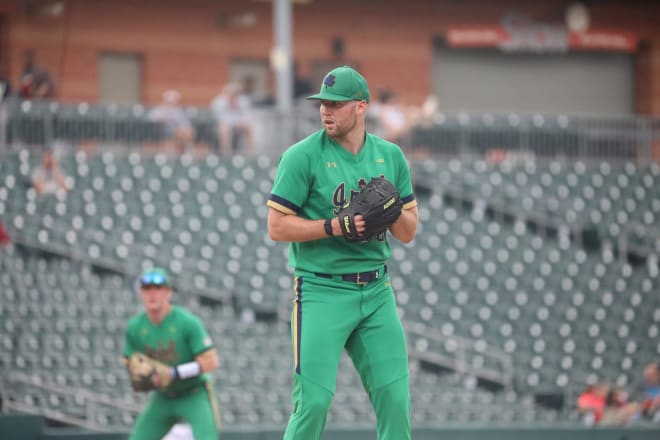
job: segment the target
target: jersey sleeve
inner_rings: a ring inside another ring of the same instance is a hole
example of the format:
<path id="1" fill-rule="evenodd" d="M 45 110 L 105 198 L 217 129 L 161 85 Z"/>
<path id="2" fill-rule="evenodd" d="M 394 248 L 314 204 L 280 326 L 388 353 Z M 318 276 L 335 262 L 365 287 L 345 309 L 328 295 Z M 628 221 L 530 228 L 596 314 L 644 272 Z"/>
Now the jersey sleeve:
<path id="1" fill-rule="evenodd" d="M 398 153 L 398 163 L 399 167 L 397 179 L 397 188 L 403 202 L 403 209 L 410 209 L 418 205 L 417 204 L 413 191 L 410 169 L 409 170 L 408 161 L 403 153 L 399 148 Z"/>
<path id="2" fill-rule="evenodd" d="M 199 318 L 195 316 L 191 316 L 188 325 L 187 333 L 188 341 L 190 345 L 190 349 L 194 356 L 196 356 L 209 349 L 213 348 L 213 342 L 203 324 Z"/>
<path id="3" fill-rule="evenodd" d="M 286 214 L 298 214 L 301 208 L 308 196 L 310 185 L 309 159 L 304 153 L 301 148 L 294 148 L 285 152 L 281 157 L 278 166 L 277 172 L 270 197 L 267 203 L 268 206 Z"/>

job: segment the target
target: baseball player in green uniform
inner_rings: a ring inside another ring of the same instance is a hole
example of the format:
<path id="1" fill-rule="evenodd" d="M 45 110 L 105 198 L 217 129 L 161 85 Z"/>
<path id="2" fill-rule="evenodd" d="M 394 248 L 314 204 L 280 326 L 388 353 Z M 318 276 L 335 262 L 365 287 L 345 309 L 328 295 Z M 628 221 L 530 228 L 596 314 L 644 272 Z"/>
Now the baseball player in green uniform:
<path id="1" fill-rule="evenodd" d="M 130 319 L 126 328 L 124 356 L 133 380 L 129 359 L 137 353 L 142 353 L 164 368 L 164 374 L 149 373 L 148 386 L 140 390 L 154 389 L 145 407 L 138 417 L 130 436 L 130 440 L 160 440 L 178 422 L 189 422 L 196 440 L 218 440 L 219 412 L 208 373 L 218 367 L 218 358 L 211 339 L 199 318 L 183 308 L 170 303 L 172 292 L 170 277 L 164 269 L 155 268 L 146 271 L 139 277 L 139 291 L 145 310 Z"/>
<path id="2" fill-rule="evenodd" d="M 416 233 L 418 215 L 407 160 L 399 147 L 366 131 L 365 118 L 370 97 L 367 82 L 361 74 L 345 65 L 326 74 L 319 93 L 308 98 L 319 101 L 323 128 L 292 146 L 281 157 L 269 201 L 268 228 L 272 240 L 290 242 L 289 263 L 295 270 L 292 318 L 292 337 L 294 366 L 293 411 L 284 436 L 285 440 L 320 440 L 335 390 L 337 370 L 342 352 L 345 348 L 358 372 L 375 410 L 379 440 L 405 440 L 411 437 L 410 404 L 406 339 L 396 308 L 395 299 L 385 263 L 391 254 L 386 231 L 358 241 L 349 241 L 337 215 L 361 187 L 373 177 L 383 176 L 397 188 L 403 205 L 400 216 L 388 229 L 392 236 L 404 243 L 412 242 Z M 359 235 L 368 229 L 363 217 L 356 214 L 354 225 Z"/>

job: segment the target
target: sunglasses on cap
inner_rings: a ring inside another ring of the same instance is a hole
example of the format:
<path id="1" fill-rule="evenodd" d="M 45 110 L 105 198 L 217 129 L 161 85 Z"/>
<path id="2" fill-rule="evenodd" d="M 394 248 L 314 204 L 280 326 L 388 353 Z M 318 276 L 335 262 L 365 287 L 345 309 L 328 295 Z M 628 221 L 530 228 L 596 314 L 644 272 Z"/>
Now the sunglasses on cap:
<path id="1" fill-rule="evenodd" d="M 140 277 L 140 283 L 142 287 L 153 286 L 169 286 L 169 282 L 166 276 L 161 273 L 155 272 L 150 272 L 145 274 Z"/>

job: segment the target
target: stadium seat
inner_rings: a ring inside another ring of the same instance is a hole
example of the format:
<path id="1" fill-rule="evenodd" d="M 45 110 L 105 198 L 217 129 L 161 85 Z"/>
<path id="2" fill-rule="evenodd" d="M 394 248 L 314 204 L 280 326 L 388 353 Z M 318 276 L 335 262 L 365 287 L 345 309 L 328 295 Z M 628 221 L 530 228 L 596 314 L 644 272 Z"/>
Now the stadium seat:
<path id="1" fill-rule="evenodd" d="M 3 367 L 19 368 L 62 386 L 106 390 L 117 398 L 128 385 L 115 355 L 121 351 L 124 321 L 140 308 L 132 280 L 142 264 L 164 264 L 174 273 L 179 292 L 175 298 L 201 314 L 219 348 L 223 366 L 214 374 L 225 423 L 285 423 L 290 411 L 291 366 L 289 324 L 271 318 L 290 313 L 292 277 L 287 261 L 287 245 L 271 242 L 265 230 L 267 196 L 276 166 L 270 159 L 236 156 L 227 161 L 212 154 L 201 158 L 109 152 L 93 156 L 80 152 L 61 156 L 76 184 L 66 196 L 46 202 L 18 182 L 27 177 L 36 156 L 21 152 L 0 163 L 0 208 L 11 214 L 12 230 L 35 245 L 70 250 L 71 258 L 49 255 L 22 247 L 0 254 L 0 346 L 18 355 L 1 361 Z M 644 362 L 658 356 L 660 347 L 638 342 L 658 337 L 660 322 L 655 300 L 659 277 L 643 267 L 622 264 L 609 252 L 586 252 L 570 235 L 546 234 L 527 219 L 533 214 L 545 216 L 548 209 L 558 214 L 550 219 L 573 224 L 598 217 L 602 233 L 613 239 L 632 219 L 651 226 L 660 216 L 657 165 L 624 164 L 620 166 L 561 161 L 492 163 L 481 160 L 427 160 L 412 164 L 414 181 L 432 189 L 429 195 L 418 195 L 420 222 L 416 243 L 404 245 L 392 240 L 392 260 L 388 266 L 400 313 L 406 323 L 424 323 L 446 338 L 463 338 L 503 351 L 512 361 L 515 387 L 502 392 L 482 390 L 459 372 L 440 373 L 411 358 L 411 385 L 415 422 L 553 421 L 567 415 L 539 409 L 528 397 L 542 390 L 568 388 L 595 378 L 631 384 Z M 374 413 L 348 360 L 343 358 L 330 420 L 340 423 L 372 422 Z M 512 121 L 481 118 L 471 137 L 475 151 L 490 148 L 489 137 L 482 135 Z M 449 343 L 434 346 L 428 338 L 410 336 L 409 347 L 456 357 L 456 347 Z M 549 134 L 571 129 L 545 117 L 536 121 L 535 135 L 554 143 Z M 96 415 L 103 424 L 125 426 L 133 420 L 131 411 L 100 412 Z M 489 356 L 475 352 L 465 359 L 473 369 L 497 370 Z M 197 297 L 224 299 L 227 292 L 235 299 L 218 307 L 194 304 Z M 80 403 L 58 397 L 57 405 L 74 415 L 80 412 Z M 448 118 L 442 136 L 449 136 L 462 120 Z M 51 399 L 31 390 L 25 400 Z M 516 215 L 491 209 L 495 200 Z M 70 374 L 90 368 L 103 374 Z M 41 349 L 43 358 L 30 354 Z"/>

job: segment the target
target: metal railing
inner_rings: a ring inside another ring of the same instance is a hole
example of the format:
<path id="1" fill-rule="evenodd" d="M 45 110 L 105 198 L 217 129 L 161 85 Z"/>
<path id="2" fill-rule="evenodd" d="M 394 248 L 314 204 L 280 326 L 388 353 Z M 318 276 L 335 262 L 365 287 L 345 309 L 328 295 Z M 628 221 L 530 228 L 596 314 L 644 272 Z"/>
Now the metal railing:
<path id="1" fill-rule="evenodd" d="M 438 112 L 428 119 L 416 121 L 405 134 L 395 141 L 411 154 L 457 157 L 485 157 L 497 161 L 504 157 L 563 160 L 628 160 L 642 162 L 660 158 L 660 119 L 633 115 L 611 116 L 549 114 L 481 113 L 448 113 Z M 76 147 L 129 148 L 156 146 L 166 138 L 166 131 L 162 123 L 150 120 L 149 107 L 142 105 L 92 104 L 86 103 L 68 104 L 51 101 L 35 101 L 11 99 L 2 103 L 0 111 L 0 153 L 8 148 L 31 146 L 44 147 L 61 143 Z M 308 102 L 298 102 L 292 111 L 286 114 L 272 107 L 255 107 L 252 112 L 256 153 L 276 156 L 294 142 L 321 127 L 316 107 Z M 209 109 L 201 107 L 189 107 L 184 110 L 195 130 L 195 145 L 202 145 L 210 151 L 218 151 L 217 125 Z M 368 120 L 368 129 L 380 134 L 378 123 L 371 116 Z"/>
<path id="2" fill-rule="evenodd" d="M 92 104 L 86 103 L 70 104 L 51 101 L 37 101 L 10 99 L 0 103 L 0 152 L 18 148 L 41 148 L 62 145 L 83 149 L 92 148 L 150 148 L 157 151 L 168 137 L 165 125 L 152 119 L 149 114 L 151 109 L 145 105 Z M 310 106 L 303 103 L 295 107 L 290 114 L 284 114 L 273 107 L 255 107 L 251 112 L 253 122 L 252 126 L 257 154 L 277 155 L 299 138 L 303 137 L 320 127 L 317 114 Z M 217 122 L 208 108 L 186 107 L 184 111 L 194 130 L 193 146 L 211 152 L 219 152 Z"/>
<path id="3" fill-rule="evenodd" d="M 607 116 L 547 114 L 437 113 L 432 118 L 413 127 L 401 143 L 414 152 L 451 157 L 484 157 L 492 161 L 506 159 L 626 161 L 644 162 L 658 158 L 660 142 L 660 119 L 630 115 L 626 116 Z"/>
<path id="4" fill-rule="evenodd" d="M 126 247 L 128 254 L 123 258 L 111 258 L 101 255 L 91 256 L 90 252 L 62 242 L 54 241 L 41 242 L 38 238 L 31 238 L 13 229 L 11 231 L 12 241 L 16 244 L 27 248 L 65 257 L 77 261 L 88 264 L 100 269 L 120 274 L 127 279 L 134 279 L 138 275 L 136 266 L 130 262 L 152 259 L 154 265 L 167 266 L 170 261 L 166 256 L 162 256 L 153 253 L 148 245 L 140 243 L 135 243 Z M 229 305 L 232 301 L 233 293 L 225 289 L 214 287 L 223 285 L 223 275 L 209 268 L 205 273 L 206 283 L 201 286 L 194 278 L 194 274 L 198 273 L 199 260 L 191 256 L 180 259 L 181 273 L 173 282 L 173 286 L 178 292 L 187 296 L 201 295 Z M 92 246 L 100 247 L 104 245 L 103 234 L 98 234 L 98 230 L 84 229 L 78 232 L 80 236 L 85 236 Z M 54 224 L 49 227 L 50 231 L 67 231 L 67 226 L 63 224 Z M 185 275 L 193 273 L 193 278 Z"/>
<path id="5" fill-rule="evenodd" d="M 3 412 L 7 413 L 14 411 L 43 415 L 48 418 L 95 431 L 103 431 L 110 432 L 123 429 L 129 423 L 114 423 L 110 420 L 104 421 L 99 421 L 99 414 L 106 415 L 125 413 L 135 416 L 139 411 L 143 404 L 136 395 L 128 395 L 121 399 L 87 389 L 58 385 L 45 380 L 37 375 L 31 375 L 16 371 L 11 371 L 2 383 Z M 45 396 L 49 396 L 51 401 L 43 402 L 32 402 L 26 399 L 26 390 L 33 390 L 46 400 Z M 62 401 L 73 400 L 83 411 L 75 412 L 62 407 Z"/>
<path id="6" fill-rule="evenodd" d="M 499 384 L 508 389 L 513 387 L 514 368 L 511 356 L 502 350 L 492 346 L 481 340 L 474 340 L 453 335 L 447 336 L 436 329 L 417 322 L 405 322 L 404 325 L 410 341 L 409 352 L 410 357 L 428 362 L 435 365 L 453 370 L 464 375 L 470 375 Z"/>

